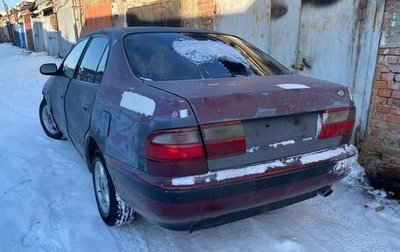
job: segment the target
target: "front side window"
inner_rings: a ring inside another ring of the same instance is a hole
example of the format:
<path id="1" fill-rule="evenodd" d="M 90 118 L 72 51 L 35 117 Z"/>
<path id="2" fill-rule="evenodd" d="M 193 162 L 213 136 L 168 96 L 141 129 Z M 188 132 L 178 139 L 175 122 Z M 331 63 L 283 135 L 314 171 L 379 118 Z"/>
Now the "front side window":
<path id="1" fill-rule="evenodd" d="M 105 38 L 101 38 L 95 37 L 91 41 L 79 67 L 76 79 L 83 81 L 92 83 L 95 82 L 98 67 L 101 59 L 105 51 L 109 41 Z"/>
<path id="2" fill-rule="evenodd" d="M 278 63 L 265 53 L 239 38 L 227 35 L 200 33 L 178 33 L 171 32 L 167 33 L 154 33 L 132 34 L 127 36 L 124 41 L 126 53 L 131 67 L 133 71 L 139 78 L 158 81 L 193 79 L 225 78 L 243 76 L 261 76 L 290 74 L 290 71 Z"/>
<path id="3" fill-rule="evenodd" d="M 81 55 L 89 39 L 85 39 L 76 44 L 68 55 L 63 63 L 61 71 L 64 75 L 65 76 L 69 78 L 73 78 L 75 71 L 77 65 Z"/>

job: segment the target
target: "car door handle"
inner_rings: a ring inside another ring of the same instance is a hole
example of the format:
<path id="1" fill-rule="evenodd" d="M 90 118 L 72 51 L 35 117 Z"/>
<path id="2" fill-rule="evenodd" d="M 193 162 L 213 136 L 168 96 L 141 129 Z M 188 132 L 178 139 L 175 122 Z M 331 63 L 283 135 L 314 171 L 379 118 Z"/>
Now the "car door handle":
<path id="1" fill-rule="evenodd" d="M 64 98 L 64 94 L 63 93 L 59 93 L 59 96 L 62 100 Z"/>

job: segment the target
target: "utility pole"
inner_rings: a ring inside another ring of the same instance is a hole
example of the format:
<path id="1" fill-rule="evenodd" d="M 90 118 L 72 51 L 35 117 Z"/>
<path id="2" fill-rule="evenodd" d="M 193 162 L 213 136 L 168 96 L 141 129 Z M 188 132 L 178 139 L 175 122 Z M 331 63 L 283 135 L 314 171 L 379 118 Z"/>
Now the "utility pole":
<path id="1" fill-rule="evenodd" d="M 5 0 L 2 0 L 4 8 L 6 12 L 7 17 L 6 19 L 6 23 L 7 27 L 11 40 L 12 43 L 15 44 L 14 35 L 12 27 L 10 23 L 10 17 L 7 4 L 6 5 Z"/>

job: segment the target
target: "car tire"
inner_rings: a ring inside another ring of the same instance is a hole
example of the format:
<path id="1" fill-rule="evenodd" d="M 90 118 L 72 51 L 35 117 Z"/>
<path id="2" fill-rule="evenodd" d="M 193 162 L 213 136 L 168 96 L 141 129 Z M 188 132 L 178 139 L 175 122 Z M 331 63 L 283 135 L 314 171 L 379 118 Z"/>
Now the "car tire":
<path id="1" fill-rule="evenodd" d="M 54 120 L 49 107 L 47 104 L 45 99 L 43 97 L 43 99 L 40 104 L 39 109 L 39 117 L 41 125 L 44 131 L 48 137 L 55 139 L 61 139 L 63 135 L 61 131 L 58 128 L 55 121 Z"/>
<path id="2" fill-rule="evenodd" d="M 96 152 L 91 162 L 92 166 L 92 171 L 93 184 L 97 206 L 102 219 L 109 226 L 118 226 L 130 223 L 134 220 L 136 214 L 134 210 L 125 204 L 125 202 L 121 199 L 116 191 L 110 176 L 108 172 L 103 158 L 100 152 Z"/>

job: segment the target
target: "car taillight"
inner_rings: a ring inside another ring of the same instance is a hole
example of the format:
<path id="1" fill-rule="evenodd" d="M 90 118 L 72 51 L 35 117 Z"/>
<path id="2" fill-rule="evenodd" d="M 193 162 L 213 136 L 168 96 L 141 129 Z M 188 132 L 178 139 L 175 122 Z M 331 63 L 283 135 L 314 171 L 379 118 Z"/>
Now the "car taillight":
<path id="1" fill-rule="evenodd" d="M 206 173 L 208 172 L 207 159 L 211 159 L 220 158 L 243 154 L 247 151 L 242 122 L 233 122 L 203 125 L 201 129 L 203 136 L 202 140 L 199 128 L 195 127 L 167 130 L 162 130 L 151 133 L 147 139 L 145 147 L 146 166 L 146 170 L 150 175 L 164 177 L 186 176 L 191 175 Z"/>
<path id="2" fill-rule="evenodd" d="M 170 161 L 178 162 L 193 161 L 197 161 L 205 159 L 205 155 L 202 142 L 200 137 L 198 128 L 190 128 L 188 129 L 168 130 L 155 132 L 150 135 L 149 141 L 146 150 L 146 156 L 150 159 L 155 161 L 172 162 Z"/>
<path id="3" fill-rule="evenodd" d="M 208 171 L 205 152 L 199 130 L 196 126 L 190 128 L 156 131 L 150 134 L 147 140 L 145 148 L 145 155 L 147 159 L 147 172 L 152 175 L 157 176 L 184 176 L 204 173 Z"/>
<path id="4" fill-rule="evenodd" d="M 201 126 L 206 152 L 209 159 L 221 158 L 231 156 L 243 154 L 246 152 L 246 145 L 244 133 L 243 128 L 241 121 L 237 121 L 235 122 L 230 122 L 226 123 L 205 125 Z"/>
<path id="5" fill-rule="evenodd" d="M 325 139 L 338 136 L 346 136 L 346 139 L 351 137 L 355 122 L 355 107 L 348 107 L 344 108 L 329 109 L 327 110 L 321 115 L 321 127 L 318 138 L 321 139 Z"/>

